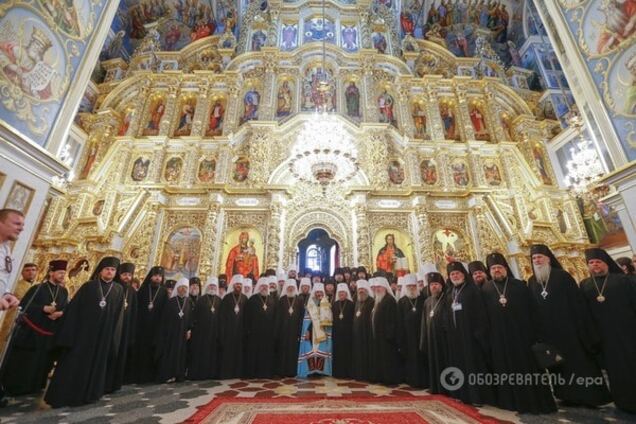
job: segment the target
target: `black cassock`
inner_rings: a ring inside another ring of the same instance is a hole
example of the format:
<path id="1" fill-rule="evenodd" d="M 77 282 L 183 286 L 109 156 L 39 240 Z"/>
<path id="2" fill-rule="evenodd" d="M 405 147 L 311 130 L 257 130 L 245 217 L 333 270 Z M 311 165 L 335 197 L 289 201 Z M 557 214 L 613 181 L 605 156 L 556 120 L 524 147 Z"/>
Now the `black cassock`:
<path id="1" fill-rule="evenodd" d="M 374 304 L 373 298 L 369 297 L 363 302 L 357 301 L 355 304 L 352 329 L 352 357 L 351 378 L 361 381 L 369 381 L 371 377 L 370 369 L 371 365 L 370 359 L 371 341 L 371 314 Z"/>
<path id="2" fill-rule="evenodd" d="M 398 302 L 398 319 L 399 327 L 398 332 L 399 348 L 403 365 L 402 371 L 403 381 L 415 388 L 424 388 L 428 387 L 428 371 L 426 361 L 424 356 L 420 349 L 420 332 L 422 312 L 425 299 L 425 296 L 419 296 L 415 299 L 411 299 L 404 295 Z"/>
<path id="3" fill-rule="evenodd" d="M 121 282 L 116 282 L 123 288 L 125 300 L 124 303 L 124 313 L 122 325 L 121 338 L 119 345 L 119 350 L 115 364 L 109 364 L 109 368 L 112 372 L 107 372 L 106 393 L 110 393 L 120 389 L 124 382 L 128 382 L 131 378 L 126 374 L 131 372 L 132 352 L 132 348 L 134 344 L 136 330 L 137 308 L 137 297 L 134 288 Z"/>
<path id="4" fill-rule="evenodd" d="M 371 315 L 371 336 L 370 363 L 371 381 L 388 385 L 398 384 L 400 380 L 398 364 L 398 327 L 397 322 L 398 316 L 397 307 L 397 303 L 391 294 L 387 292 L 383 299 L 375 305 Z"/>
<path id="5" fill-rule="evenodd" d="M 538 305 L 541 341 L 555 347 L 566 359 L 559 367 L 549 370 L 561 378 L 553 380 L 554 395 L 559 399 L 580 405 L 597 406 L 612 402 L 599 366 L 593 356 L 600 348 L 600 340 L 584 297 L 571 275 L 564 270 L 553 267 L 550 272 L 549 279 L 546 285 L 545 297 L 541 294 L 544 288 L 536 280 L 534 276 L 530 278 L 528 285 Z M 577 377 L 587 378 L 585 385 L 582 380 L 577 381 Z M 560 381 L 566 382 L 561 386 Z"/>
<path id="6" fill-rule="evenodd" d="M 489 325 L 483 297 L 480 288 L 471 282 L 465 282 L 459 287 L 449 288 L 446 297 L 446 307 L 449 312 L 448 338 L 448 355 L 449 366 L 455 367 L 461 370 L 466 378 L 464 384 L 456 390 L 450 391 L 449 395 L 467 404 L 494 404 L 494 392 L 491 385 L 481 384 L 469 384 L 469 375 L 485 375 L 489 369 L 488 365 L 490 349 L 488 337 Z M 455 300 L 457 306 L 453 308 L 453 300 Z"/>
<path id="7" fill-rule="evenodd" d="M 244 326 L 245 308 L 248 298 L 242 293 L 238 296 L 231 291 L 223 297 L 220 310 L 220 336 L 221 352 L 220 379 L 243 378 L 244 344 Z"/>
<path id="8" fill-rule="evenodd" d="M 333 356 L 332 371 L 333 376 L 337 378 L 351 378 L 352 354 L 352 339 L 354 308 L 354 303 L 346 298 L 343 302 L 339 300 L 335 302 L 332 307 L 333 324 L 332 329 Z"/>
<path id="9" fill-rule="evenodd" d="M 251 296 L 246 305 L 245 320 L 245 338 L 246 344 L 244 376 L 248 378 L 270 378 L 274 376 L 276 363 L 274 354 L 275 350 L 275 319 L 277 299 L 271 295 L 263 296 L 257 293 Z"/>
<path id="10" fill-rule="evenodd" d="M 441 386 L 440 381 L 440 376 L 443 370 L 448 367 L 448 339 L 449 313 L 450 309 L 445 299 L 448 294 L 443 292 L 437 297 L 429 297 L 425 300 L 422 313 L 420 343 L 420 349 L 425 356 L 428 367 L 429 389 L 430 393 L 435 394 L 448 394 L 448 391 Z"/>
<path id="11" fill-rule="evenodd" d="M 192 332 L 192 337 L 190 341 L 191 353 L 190 363 L 188 367 L 188 378 L 192 380 L 200 380 L 217 378 L 219 371 L 219 320 L 221 300 L 219 296 L 207 294 L 199 297 L 197 304 L 194 310 L 194 324 Z"/>
<path id="12" fill-rule="evenodd" d="M 277 374 L 282 377 L 291 377 L 296 376 L 298 363 L 299 349 L 299 340 L 304 314 L 304 306 L 302 297 L 296 296 L 291 299 L 284 295 L 278 300 L 278 306 L 276 310 L 276 348 Z"/>
<path id="13" fill-rule="evenodd" d="M 191 300 L 189 296 L 182 297 L 176 296 L 169 299 L 162 310 L 161 319 L 161 330 L 157 335 L 156 347 L 155 351 L 158 368 L 156 382 L 163 383 L 175 378 L 177 382 L 185 380 L 187 357 L 187 333 L 192 327 L 192 321 L 193 311 L 190 304 Z"/>
<path id="14" fill-rule="evenodd" d="M 136 337 L 134 349 L 134 357 L 133 364 L 135 375 L 135 382 L 139 384 L 150 383 L 155 381 L 157 376 L 157 368 L 155 348 L 155 344 L 157 336 L 163 325 L 160 320 L 165 305 L 168 299 L 168 295 L 166 289 L 159 284 L 155 287 L 150 283 L 143 283 L 137 294 L 137 314 Z M 149 307 L 152 300 L 152 308 Z"/>
<path id="15" fill-rule="evenodd" d="M 68 291 L 63 287 L 47 282 L 43 283 L 30 287 L 20 303 L 24 313 L 20 319 L 21 323 L 16 323 L 14 334 L 5 364 L 5 373 L 3 377 L 3 384 L 7 392 L 14 396 L 35 393 L 40 391 L 45 387 L 48 374 L 52 367 L 54 359 L 51 350 L 54 338 L 54 334 L 58 329 L 64 317 L 60 317 L 56 320 L 49 319 L 49 315 L 42 310 L 46 306 L 50 306 L 54 300 L 56 311 L 63 311 L 68 303 Z"/>
<path id="16" fill-rule="evenodd" d="M 488 281 L 481 287 L 490 323 L 490 341 L 492 371 L 498 376 L 520 375 L 525 378 L 533 374 L 538 375 L 543 373 L 538 367 L 531 348 L 538 340 L 538 319 L 536 302 L 526 284 L 522 281 L 509 277 L 505 296 L 507 301 L 506 306 L 501 306 L 499 293 L 504 293 L 504 282 Z M 549 385 L 545 379 L 533 379 L 525 384 L 500 384 L 496 386 L 497 406 L 522 413 L 551 413 L 557 410 Z M 495 287 L 497 283 L 498 292 Z"/>
<path id="17" fill-rule="evenodd" d="M 636 414 L 636 286 L 626 275 L 616 274 L 609 274 L 603 293 L 604 299 L 603 303 L 598 301 L 599 291 L 603 286 L 604 277 L 596 277 L 596 287 L 594 280 L 590 278 L 583 280 L 580 286 L 591 310 L 593 318 L 597 324 L 600 332 L 603 362 L 608 375 L 611 394 L 617 407 Z"/>
<path id="18" fill-rule="evenodd" d="M 44 400 L 52 407 L 77 406 L 97 401 L 105 393 L 108 365 L 115 361 L 119 348 L 124 311 L 124 290 L 117 282 L 104 283 L 98 279 L 87 282 L 81 286 L 65 310 L 63 322 L 55 338 L 55 347 L 62 351 Z M 103 308 L 99 304 L 104 293 L 106 304 Z"/>

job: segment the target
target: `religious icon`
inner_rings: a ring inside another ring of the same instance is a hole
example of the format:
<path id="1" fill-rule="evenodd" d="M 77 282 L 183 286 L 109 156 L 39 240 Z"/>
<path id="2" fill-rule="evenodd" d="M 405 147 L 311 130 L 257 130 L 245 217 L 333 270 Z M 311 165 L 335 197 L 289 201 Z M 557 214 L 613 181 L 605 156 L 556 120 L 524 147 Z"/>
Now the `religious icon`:
<path id="1" fill-rule="evenodd" d="M 311 18 L 304 22 L 305 33 L 304 34 L 304 43 L 307 43 L 317 41 L 325 41 L 329 43 L 335 43 L 335 24 L 328 19 L 321 18 Z"/>
<path id="2" fill-rule="evenodd" d="M 147 176 L 150 163 L 150 159 L 145 159 L 139 156 L 135 161 L 132 168 L 131 177 L 133 181 L 139 182 L 144 180 Z"/>
<path id="3" fill-rule="evenodd" d="M 62 221 L 61 227 L 65 230 L 69 228 L 71 221 L 73 213 L 72 206 L 68 206 L 65 211 Z"/>
<path id="4" fill-rule="evenodd" d="M 247 91 L 244 97 L 244 109 L 243 114 L 240 119 L 240 124 L 252 120 L 258 120 L 258 111 L 260 100 L 260 95 L 257 90 L 252 89 Z"/>
<path id="5" fill-rule="evenodd" d="M 280 87 L 278 91 L 277 98 L 277 104 L 276 117 L 286 117 L 291 114 L 292 104 L 292 90 L 289 81 L 285 80 Z"/>
<path id="6" fill-rule="evenodd" d="M 297 37 L 298 33 L 298 23 L 287 24 L 283 23 L 282 25 L 281 50 L 286 51 L 290 51 L 296 48 L 298 45 Z"/>
<path id="7" fill-rule="evenodd" d="M 90 265 L 87 259 L 79 259 L 72 268 L 70 268 L 68 275 L 70 280 L 83 274 L 84 273 L 88 276 Z M 82 281 L 86 281 L 86 279 Z"/>
<path id="8" fill-rule="evenodd" d="M 237 182 L 243 182 L 248 178 L 250 166 L 250 163 L 248 159 L 244 157 L 240 157 L 235 163 L 235 168 L 233 174 L 233 179 Z"/>
<path id="9" fill-rule="evenodd" d="M 467 248 L 464 238 L 455 230 L 448 228 L 444 228 L 434 232 L 433 239 L 433 261 L 439 269 L 446 269 L 446 258 L 451 257 L 457 260 L 461 260 L 462 257 L 467 256 L 466 248 Z"/>
<path id="10" fill-rule="evenodd" d="M 454 183 L 458 186 L 466 187 L 470 182 L 470 178 L 468 172 L 468 168 L 466 162 L 460 159 L 455 159 L 451 164 L 452 175 Z"/>
<path id="11" fill-rule="evenodd" d="M 196 104 L 196 98 L 187 98 L 182 101 L 180 115 L 178 123 L 174 133 L 175 136 L 190 136 L 192 129 L 192 122 L 193 122 Z"/>
<path id="12" fill-rule="evenodd" d="M 395 235 L 391 233 L 385 235 L 385 245 L 379 251 L 376 257 L 376 267 L 379 272 L 379 270 L 399 275 L 408 272 L 408 261 L 401 249 L 395 244 Z"/>
<path id="13" fill-rule="evenodd" d="M 226 262 L 226 275 L 230 276 L 231 275 L 241 274 L 245 277 L 250 274 L 254 276 L 260 275 L 259 270 L 259 265 L 253 241 L 250 241 L 250 236 L 248 231 L 241 231 L 238 238 L 238 244 L 230 249 Z"/>
<path id="14" fill-rule="evenodd" d="M 388 172 L 389 180 L 394 184 L 399 185 L 404 181 L 405 177 L 405 173 L 403 168 L 401 164 L 398 160 L 393 160 L 389 162 L 388 168 Z"/>
<path id="15" fill-rule="evenodd" d="M 151 102 L 148 119 L 146 126 L 143 131 L 143 136 L 149 136 L 158 135 L 160 127 L 161 120 L 165 112 L 165 108 L 164 99 L 160 97 Z"/>
<path id="16" fill-rule="evenodd" d="M 538 171 L 540 176 L 543 183 L 548 185 L 553 183 L 552 182 L 548 173 L 547 166 L 544 157 L 543 153 L 543 149 L 538 145 L 534 145 L 532 148 L 532 155 L 536 168 Z"/>
<path id="17" fill-rule="evenodd" d="M 216 99 L 210 111 L 208 126 L 206 132 L 206 136 L 214 136 L 221 135 L 223 126 L 224 116 L 225 110 L 221 99 Z"/>
<path id="18" fill-rule="evenodd" d="M 173 157 L 168 160 L 164 172 L 164 177 L 166 181 L 171 183 L 175 183 L 179 180 L 183 166 L 183 162 L 181 158 L 177 157 Z"/>
<path id="19" fill-rule="evenodd" d="M 254 51 L 260 51 L 262 47 L 266 45 L 267 38 L 266 34 L 262 31 L 260 30 L 256 30 L 252 35 L 252 41 L 251 50 Z"/>
<path id="20" fill-rule="evenodd" d="M 215 177 L 216 161 L 213 157 L 212 159 L 205 159 L 200 162 L 198 170 L 197 177 L 200 182 L 207 183 L 213 182 Z"/>
<path id="21" fill-rule="evenodd" d="M 345 91 L 346 107 L 347 111 L 347 115 L 352 118 L 360 118 L 360 94 L 359 90 L 354 81 L 350 81 Z"/>
<path id="22" fill-rule="evenodd" d="M 387 47 L 387 42 L 386 38 L 383 33 L 378 32 L 374 32 L 373 34 L 372 32 L 372 40 L 373 46 L 378 52 L 383 54 L 386 53 Z"/>
<path id="23" fill-rule="evenodd" d="M 413 35 L 415 28 L 415 24 L 413 19 L 413 15 L 404 8 L 400 14 L 400 23 L 402 31 L 404 35 Z"/>
<path id="24" fill-rule="evenodd" d="M 4 208 L 9 209 L 17 210 L 21 212 L 26 215 L 28 211 L 34 194 L 34 190 L 16 181 L 15 180 L 7 197 Z"/>
<path id="25" fill-rule="evenodd" d="M 559 231 L 563 234 L 567 233 L 568 227 L 566 220 L 565 214 L 562 209 L 557 209 L 557 211 L 556 216 L 559 229 Z"/>
<path id="26" fill-rule="evenodd" d="M 93 216 L 99 217 L 102 214 L 105 202 L 105 200 L 101 199 L 102 200 L 98 200 L 93 206 L 92 211 Z"/>
<path id="27" fill-rule="evenodd" d="M 437 165 L 433 159 L 425 159 L 421 161 L 420 167 L 421 177 L 423 182 L 428 185 L 435 185 L 438 180 L 438 176 Z"/>
<path id="28" fill-rule="evenodd" d="M 394 114 L 394 105 L 395 103 L 393 98 L 385 89 L 382 94 L 378 98 L 378 106 L 380 115 L 379 119 L 381 123 L 389 123 L 397 128 L 397 122 L 396 118 Z"/>
<path id="29" fill-rule="evenodd" d="M 79 175 L 79 179 L 83 179 L 87 178 L 95 162 L 99 149 L 98 144 L 94 142 L 89 145 L 89 149 L 87 154 L 85 163 Z"/>
<path id="30" fill-rule="evenodd" d="M 414 102 L 412 109 L 412 116 L 415 128 L 415 138 L 426 139 L 428 138 L 427 131 L 427 119 L 425 110 L 419 102 Z"/>
<path id="31" fill-rule="evenodd" d="M 456 120 L 454 112 L 453 107 L 446 103 L 442 103 L 440 106 L 440 112 L 443 125 L 445 138 L 448 140 L 458 140 L 459 136 L 456 125 Z"/>
<path id="32" fill-rule="evenodd" d="M 6 14 L 0 24 L 0 71 L 15 89 L 35 100 L 42 101 L 49 101 L 54 100 L 62 94 L 62 80 L 66 71 L 66 55 L 62 53 L 61 47 L 45 27 L 41 28 L 35 25 L 35 19 L 30 19 L 30 16 L 16 16 L 21 12 L 16 8 Z"/>
<path id="33" fill-rule="evenodd" d="M 131 109 L 127 109 L 124 115 L 121 123 L 118 130 L 118 136 L 124 136 L 127 134 L 132 118 L 133 114 L 133 110 Z"/>
<path id="34" fill-rule="evenodd" d="M 498 186 L 502 184 L 502 179 L 498 165 L 492 160 L 488 160 L 484 163 L 483 167 L 485 179 L 488 184 L 494 186 Z"/>
<path id="35" fill-rule="evenodd" d="M 469 113 L 475 136 L 476 140 L 487 140 L 489 137 L 484 117 L 477 105 L 471 105 Z"/>
<path id="36" fill-rule="evenodd" d="M 167 279 L 190 278 L 195 276 L 198 268 L 201 242 L 201 234 L 198 229 L 191 227 L 183 227 L 173 232 L 164 243 L 161 261 L 161 265 L 165 270 L 165 275 Z"/>
<path id="37" fill-rule="evenodd" d="M 321 65 L 310 66 L 306 69 L 303 81 L 301 111 L 321 111 L 332 112 L 336 110 L 336 89 L 332 72 L 328 69 L 323 69 Z"/>
<path id="38" fill-rule="evenodd" d="M 354 52 L 358 50 L 357 29 L 354 25 L 349 25 L 343 24 L 341 32 L 342 42 L 342 47 L 345 51 L 350 52 Z"/>

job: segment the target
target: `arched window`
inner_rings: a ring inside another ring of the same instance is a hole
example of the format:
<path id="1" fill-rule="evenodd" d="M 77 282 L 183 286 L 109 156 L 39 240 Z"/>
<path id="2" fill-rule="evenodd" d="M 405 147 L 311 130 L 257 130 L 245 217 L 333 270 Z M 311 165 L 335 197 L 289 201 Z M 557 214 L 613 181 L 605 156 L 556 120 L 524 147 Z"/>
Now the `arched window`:
<path id="1" fill-rule="evenodd" d="M 321 267 L 321 255 L 320 248 L 316 244 L 312 244 L 307 247 L 306 254 L 306 266 L 310 269 L 314 271 L 320 271 Z"/>

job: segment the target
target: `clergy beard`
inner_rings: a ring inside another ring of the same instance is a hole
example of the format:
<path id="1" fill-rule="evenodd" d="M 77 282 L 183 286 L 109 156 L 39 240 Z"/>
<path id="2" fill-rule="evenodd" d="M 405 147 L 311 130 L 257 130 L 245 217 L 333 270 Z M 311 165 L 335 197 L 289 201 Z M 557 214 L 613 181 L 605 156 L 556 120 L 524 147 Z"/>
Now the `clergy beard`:
<path id="1" fill-rule="evenodd" d="M 550 276 L 551 268 L 550 264 L 543 264 L 541 265 L 533 265 L 534 271 L 534 275 L 536 279 L 539 283 L 546 284 Z"/>
<path id="2" fill-rule="evenodd" d="M 506 280 L 507 276 L 503 276 L 505 277 L 494 277 L 493 279 L 495 282 L 502 283 Z"/>
<path id="3" fill-rule="evenodd" d="M 457 280 L 453 280 L 451 277 L 451 282 L 453 285 L 453 286 L 457 287 L 461 285 L 465 282 L 465 279 Z"/>
<path id="4" fill-rule="evenodd" d="M 288 293 L 287 296 L 289 299 L 293 299 L 295 296 L 293 293 L 291 294 Z"/>
<path id="5" fill-rule="evenodd" d="M 412 300 L 417 298 L 417 292 L 418 291 L 414 290 L 407 289 L 407 290 L 406 294 L 409 299 L 413 299 Z"/>
<path id="6" fill-rule="evenodd" d="M 378 305 L 383 299 L 385 295 L 385 294 L 376 293 L 375 298 L 375 305 Z"/>

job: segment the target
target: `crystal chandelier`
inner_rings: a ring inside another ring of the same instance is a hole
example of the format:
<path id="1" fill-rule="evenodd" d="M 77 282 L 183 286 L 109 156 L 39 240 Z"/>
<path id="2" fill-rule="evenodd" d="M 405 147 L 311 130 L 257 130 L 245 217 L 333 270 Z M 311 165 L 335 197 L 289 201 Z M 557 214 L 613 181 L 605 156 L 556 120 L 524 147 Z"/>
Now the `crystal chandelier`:
<path id="1" fill-rule="evenodd" d="M 292 174 L 296 178 L 301 181 L 320 184 L 324 187 L 331 183 L 343 183 L 351 179 L 358 172 L 357 152 L 351 137 L 335 116 L 322 112 L 311 116 L 300 132 L 293 149 L 289 167 Z"/>
<path id="2" fill-rule="evenodd" d="M 576 193 L 582 193 L 586 191 L 589 185 L 599 177 L 603 175 L 604 171 L 601 161 L 594 147 L 589 139 L 581 139 L 579 143 L 570 148 L 571 158 L 566 162 L 565 166 L 567 171 L 567 175 L 565 181 L 569 188 Z"/>

